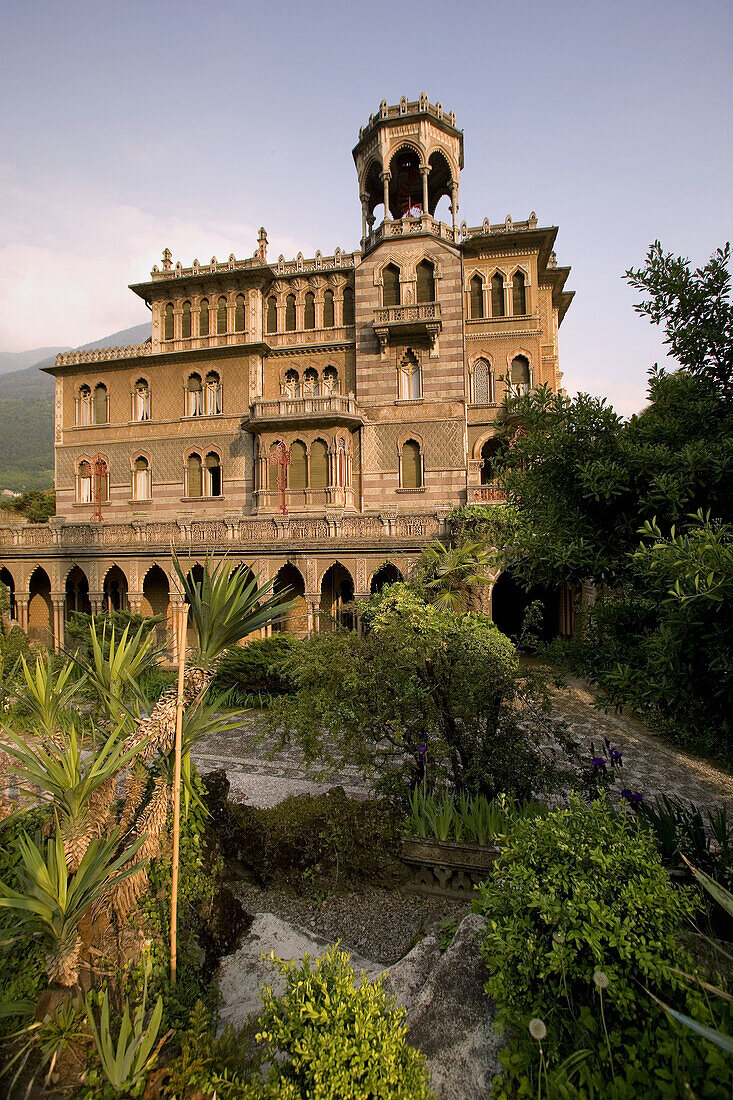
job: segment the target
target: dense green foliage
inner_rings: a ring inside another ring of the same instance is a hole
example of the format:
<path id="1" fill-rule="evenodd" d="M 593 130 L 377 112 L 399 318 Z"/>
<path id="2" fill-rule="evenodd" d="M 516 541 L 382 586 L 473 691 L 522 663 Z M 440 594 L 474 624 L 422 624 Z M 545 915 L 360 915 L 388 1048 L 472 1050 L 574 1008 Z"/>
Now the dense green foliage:
<path id="1" fill-rule="evenodd" d="M 517 821 L 530 817 L 542 816 L 547 812 L 544 804 L 531 799 L 520 801 L 503 794 L 491 801 L 480 795 L 469 796 L 464 793 L 456 797 L 450 790 L 439 794 L 427 791 L 424 786 L 418 786 L 411 792 L 408 805 L 409 811 L 403 825 L 405 833 L 410 836 L 482 846 L 499 844 L 511 833 Z"/>
<path id="2" fill-rule="evenodd" d="M 8 488 L 14 491 L 44 490 L 53 485 L 53 445 L 53 405 L 54 379 L 33 366 L 0 376 L 0 488 Z"/>
<path id="3" fill-rule="evenodd" d="M 715 1097 L 731 1078 L 721 1051 L 690 1036 L 681 1037 L 646 990 L 670 1003 L 700 1011 L 708 1023 L 716 1023 L 702 997 L 686 989 L 674 966 L 689 972 L 694 965 L 677 943 L 683 920 L 693 912 L 691 892 L 672 888 L 648 832 L 636 830 L 601 801 L 587 806 L 574 797 L 568 809 L 517 825 L 489 879 L 480 889 L 478 907 L 488 920 L 482 953 L 487 966 L 486 990 L 496 1001 L 499 1021 L 518 1029 L 502 1057 L 505 1075 L 496 1095 L 506 1097 L 538 1095 L 540 1065 L 555 1082 L 564 1078 L 563 1096 L 683 1096 L 688 1081 L 695 1095 Z M 561 1063 L 574 1056 L 578 1091 L 568 1083 L 569 1066 Z"/>
<path id="4" fill-rule="evenodd" d="M 518 662 L 513 645 L 487 617 L 470 614 L 459 616 L 424 602 L 419 593 L 404 584 L 395 584 L 371 601 L 364 612 L 366 634 L 323 632 L 296 644 L 289 660 L 290 675 L 297 690 L 277 703 L 268 714 L 271 733 L 295 736 L 310 759 L 336 760 L 374 769 L 378 789 L 403 798 L 410 786 L 426 776 L 430 784 L 448 782 L 458 791 L 483 794 L 490 798 L 504 791 L 524 798 L 548 772 L 518 724 L 517 702 L 532 702 L 532 686 L 518 675 Z M 540 705 L 533 712 L 533 720 L 543 722 Z"/>
<path id="5" fill-rule="evenodd" d="M 227 650 L 218 663 L 214 688 L 231 692 L 234 703 L 243 703 L 253 692 L 274 696 L 285 694 L 293 689 L 288 673 L 288 659 L 294 643 L 292 636 L 280 632 L 268 638 L 253 639 L 243 646 L 234 646 Z"/>
<path id="6" fill-rule="evenodd" d="M 348 955 L 334 947 L 312 963 L 307 954 L 302 965 L 272 958 L 287 982 L 285 992 L 278 997 L 266 988 L 262 991 L 264 1007 L 258 1021 L 258 1040 L 264 1044 L 274 1063 L 269 1082 L 278 1089 L 277 1095 L 314 1100 L 339 1100 L 347 1096 L 355 1100 L 430 1100 L 424 1057 L 406 1043 L 402 1012 L 384 992 L 380 982 L 370 983 L 364 974 L 358 986 Z"/>
<path id="7" fill-rule="evenodd" d="M 30 523 L 45 523 L 55 512 L 56 503 L 54 489 L 46 490 L 33 490 L 22 493 L 20 497 L 8 499 L 0 504 L 0 509 L 20 514 Z"/>

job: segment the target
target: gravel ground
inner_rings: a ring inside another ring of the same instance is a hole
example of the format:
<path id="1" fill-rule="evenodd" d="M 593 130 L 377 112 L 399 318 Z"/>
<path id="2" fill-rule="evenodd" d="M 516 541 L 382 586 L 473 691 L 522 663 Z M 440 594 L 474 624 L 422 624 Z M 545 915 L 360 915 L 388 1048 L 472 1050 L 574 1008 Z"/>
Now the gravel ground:
<path id="1" fill-rule="evenodd" d="M 400 959 L 435 925 L 445 918 L 458 921 L 470 911 L 468 903 L 435 897 L 429 898 L 368 886 L 360 890 L 328 895 L 321 902 L 290 887 L 278 886 L 264 888 L 243 882 L 229 884 L 250 914 L 268 912 L 332 941 L 339 940 L 344 949 L 354 951 L 383 965 L 391 965 Z"/>

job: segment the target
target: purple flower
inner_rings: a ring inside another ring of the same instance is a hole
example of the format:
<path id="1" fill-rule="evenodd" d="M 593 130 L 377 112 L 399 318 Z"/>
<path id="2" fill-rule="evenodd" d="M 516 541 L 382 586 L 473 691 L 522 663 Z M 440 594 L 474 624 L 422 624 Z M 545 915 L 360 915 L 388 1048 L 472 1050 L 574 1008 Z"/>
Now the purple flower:
<path id="1" fill-rule="evenodd" d="M 632 792 L 630 789 L 626 788 L 621 791 L 621 797 L 631 804 L 637 804 L 643 801 L 643 796 L 641 792 Z"/>
<path id="2" fill-rule="evenodd" d="M 622 763 L 622 755 L 621 751 L 615 748 L 609 748 L 609 755 L 612 766 L 620 766 Z"/>
<path id="3" fill-rule="evenodd" d="M 605 757 L 600 756 L 592 757 L 592 765 L 597 769 L 604 771 L 606 770 L 606 761 Z"/>
<path id="4" fill-rule="evenodd" d="M 418 754 L 419 760 L 421 763 L 424 761 L 427 751 L 427 744 L 424 742 L 422 742 L 419 747 Z"/>

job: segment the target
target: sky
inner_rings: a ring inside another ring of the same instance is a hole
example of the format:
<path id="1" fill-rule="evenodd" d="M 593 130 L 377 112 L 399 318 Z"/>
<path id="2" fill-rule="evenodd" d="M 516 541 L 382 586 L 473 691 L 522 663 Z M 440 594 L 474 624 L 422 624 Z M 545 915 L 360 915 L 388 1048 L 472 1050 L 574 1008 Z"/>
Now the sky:
<path id="1" fill-rule="evenodd" d="M 126 286 L 145 279 L 166 246 L 184 263 L 253 254 L 260 224 L 268 229 L 269 257 L 358 249 L 361 227 L 360 206 L 351 149 L 380 100 L 416 99 L 422 91 L 454 112 L 465 139 L 459 217 L 471 225 L 537 213 L 540 225 L 558 225 L 557 263 L 573 267 L 566 287 L 577 293 L 560 331 L 560 361 L 566 389 L 604 395 L 626 416 L 644 405 L 648 367 L 665 357 L 660 331 L 632 311 L 637 294 L 621 278 L 627 268 L 641 265 L 652 240 L 699 265 L 731 237 L 733 202 L 733 0 L 587 0 L 388 3 L 321 0 L 207 0 L 0 0 L 3 31 L 0 60 L 0 351 L 80 344 L 148 319 L 147 309 Z"/>

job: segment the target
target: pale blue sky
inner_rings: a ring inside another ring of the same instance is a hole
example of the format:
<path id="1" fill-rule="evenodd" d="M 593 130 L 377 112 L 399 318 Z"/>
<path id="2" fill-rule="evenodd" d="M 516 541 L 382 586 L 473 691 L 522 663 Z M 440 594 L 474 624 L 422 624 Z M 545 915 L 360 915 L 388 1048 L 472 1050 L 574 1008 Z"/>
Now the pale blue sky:
<path id="1" fill-rule="evenodd" d="M 144 278 L 167 245 L 182 262 L 253 253 L 258 226 L 267 227 L 272 255 L 358 248 L 360 211 L 351 152 L 361 125 L 382 99 L 416 98 L 422 90 L 454 112 L 466 140 L 459 215 L 471 225 L 537 212 L 541 224 L 557 224 L 557 262 L 573 267 L 568 285 L 577 295 L 561 329 L 561 363 L 568 389 L 605 393 L 626 414 L 643 404 L 647 367 L 662 355 L 658 333 L 631 311 L 635 295 L 620 279 L 625 267 L 640 264 L 652 239 L 701 263 L 732 234 L 733 124 L 733 0 L 609 0 L 604 4 L 563 0 L 547 2 L 357 3 L 125 0 L 2 1 L 0 63 L 0 350 L 83 342 L 146 319 L 146 311 L 125 285 Z"/>

